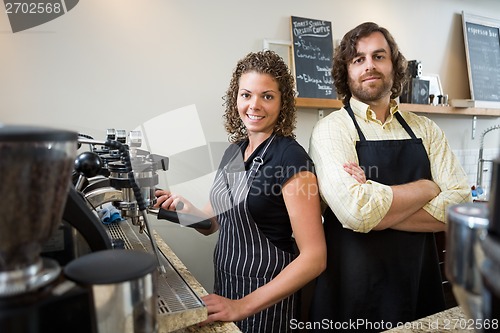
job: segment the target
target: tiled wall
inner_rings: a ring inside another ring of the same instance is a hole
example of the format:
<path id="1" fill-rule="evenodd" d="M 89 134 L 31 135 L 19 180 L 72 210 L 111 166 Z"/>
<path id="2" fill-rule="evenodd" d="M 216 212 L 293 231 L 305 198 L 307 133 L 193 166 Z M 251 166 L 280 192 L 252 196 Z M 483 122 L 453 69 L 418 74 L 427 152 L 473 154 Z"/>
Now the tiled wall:
<path id="1" fill-rule="evenodd" d="M 468 176 L 468 180 L 470 185 L 476 185 L 477 179 L 477 175 L 479 155 L 479 149 L 470 149 L 468 150 L 454 150 L 454 152 L 458 158 Z M 490 185 L 492 172 L 492 163 L 485 161 L 483 164 L 483 178 L 482 182 L 485 193 L 488 193 Z M 488 149 L 483 149 L 483 160 L 492 160 L 498 158 L 500 155 L 500 148 L 492 148 Z"/>

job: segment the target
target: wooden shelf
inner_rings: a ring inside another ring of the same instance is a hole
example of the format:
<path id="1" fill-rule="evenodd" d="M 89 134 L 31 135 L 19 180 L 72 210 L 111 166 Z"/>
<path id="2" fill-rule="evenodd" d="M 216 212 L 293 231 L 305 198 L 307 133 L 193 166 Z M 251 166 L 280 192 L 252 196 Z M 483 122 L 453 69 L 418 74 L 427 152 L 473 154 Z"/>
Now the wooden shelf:
<path id="1" fill-rule="evenodd" d="M 328 99 L 308 98 L 296 98 L 296 107 L 298 108 L 313 109 L 338 109 L 342 108 L 343 104 L 341 100 L 335 99 Z"/>
<path id="2" fill-rule="evenodd" d="M 500 116 L 500 109 L 478 108 L 460 108 L 448 106 L 438 106 L 419 104 L 412 104 L 400 103 L 400 110 L 409 111 L 417 113 L 442 114 L 449 115 L 454 115 L 491 116 L 496 117 Z M 310 109 L 332 109 L 337 110 L 343 107 L 342 100 L 332 99 L 301 98 L 296 98 L 296 104 L 297 108 Z"/>
<path id="3" fill-rule="evenodd" d="M 449 106 L 437 106 L 418 104 L 405 104 L 404 103 L 400 104 L 400 110 L 410 111 L 418 113 L 442 114 L 453 115 L 453 114 L 460 115 L 465 115 L 488 116 L 500 116 L 500 109 L 478 108 L 461 108 Z"/>

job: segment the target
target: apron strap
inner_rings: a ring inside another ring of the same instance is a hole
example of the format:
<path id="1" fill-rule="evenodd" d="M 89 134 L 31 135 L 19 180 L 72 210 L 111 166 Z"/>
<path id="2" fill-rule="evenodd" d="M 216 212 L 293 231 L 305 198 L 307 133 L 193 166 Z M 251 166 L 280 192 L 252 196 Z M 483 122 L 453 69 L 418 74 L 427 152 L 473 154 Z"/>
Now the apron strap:
<path id="1" fill-rule="evenodd" d="M 355 117 L 352 109 L 349 103 L 347 103 L 344 107 L 353 121 L 354 124 L 358 133 L 360 140 L 360 142 L 366 141 L 366 139 L 359 126 L 357 120 L 356 122 Z M 412 139 L 417 139 L 416 135 L 414 133 L 407 123 L 401 115 L 399 111 L 395 113 L 396 120 L 397 119 L 402 126 Z"/>
<path id="2" fill-rule="evenodd" d="M 415 134 L 401 115 L 399 111 L 395 113 L 395 116 L 402 126 L 410 136 L 413 139 L 417 139 Z"/>
<path id="3" fill-rule="evenodd" d="M 249 175 L 248 177 L 247 184 L 250 186 L 254 179 L 257 172 L 260 167 L 264 162 L 264 157 L 270 145 L 274 139 L 276 135 L 277 134 L 273 134 L 270 138 L 260 155 L 256 156 L 253 160 L 252 165 L 249 171 Z"/>
<path id="4" fill-rule="evenodd" d="M 249 189 L 254 179 L 257 172 L 260 167 L 264 162 L 264 157 L 270 145 L 277 134 L 273 134 L 268 140 L 269 140 L 260 155 L 255 157 L 249 170 L 245 172 L 244 170 L 236 169 L 236 171 L 243 171 L 247 175 L 246 179 L 246 185 L 247 189 Z M 232 156 L 229 161 L 227 165 L 225 165 L 222 171 L 223 174 L 234 168 L 232 165 L 237 157 L 241 155 L 241 144 L 236 145 L 238 148 Z M 225 182 L 228 193 L 232 193 L 232 190 L 229 184 L 226 173 L 225 178 L 226 176 Z M 230 195 L 231 204 L 234 206 L 234 199 L 232 195 Z M 241 160 L 241 166 L 245 165 L 244 164 L 243 160 Z M 245 180 L 241 180 L 242 185 L 245 181 Z"/>
<path id="5" fill-rule="evenodd" d="M 357 122 L 355 119 L 355 117 L 351 107 L 349 103 L 347 103 L 344 107 L 347 111 L 349 115 L 352 119 L 358 133 L 358 135 L 361 143 L 362 142 L 367 141 Z"/>

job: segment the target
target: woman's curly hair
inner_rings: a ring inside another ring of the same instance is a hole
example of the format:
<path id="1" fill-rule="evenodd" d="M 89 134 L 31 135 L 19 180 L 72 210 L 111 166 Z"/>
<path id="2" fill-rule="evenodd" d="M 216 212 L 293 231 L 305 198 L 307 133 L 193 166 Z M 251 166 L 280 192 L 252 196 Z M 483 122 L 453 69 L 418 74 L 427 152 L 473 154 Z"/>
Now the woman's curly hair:
<path id="1" fill-rule="evenodd" d="M 347 103 L 352 95 L 348 83 L 348 63 L 356 56 L 357 52 L 356 46 L 359 39 L 366 37 L 375 32 L 379 32 L 383 34 L 389 45 L 390 49 L 394 76 L 393 81 L 393 85 L 391 89 L 391 98 L 397 98 L 401 93 L 404 85 L 408 79 L 407 62 L 405 58 L 399 50 L 399 48 L 393 37 L 388 30 L 372 22 L 365 22 L 348 32 L 343 38 L 340 45 L 335 49 L 332 70 L 332 75 L 338 96 L 343 98 L 344 105 Z"/>
<path id="2" fill-rule="evenodd" d="M 274 131 L 277 135 L 295 138 L 294 132 L 296 124 L 296 111 L 295 102 L 294 79 L 288 67 L 282 58 L 276 53 L 269 50 L 254 52 L 250 53 L 238 62 L 234 71 L 228 88 L 224 97 L 225 114 L 223 116 L 225 128 L 229 135 L 229 141 L 235 143 L 247 138 L 247 131 L 245 126 L 239 115 L 237 107 L 237 102 L 239 86 L 239 81 L 242 75 L 249 72 L 253 72 L 272 75 L 271 76 L 277 81 L 281 95 L 281 104 L 280 113 Z"/>

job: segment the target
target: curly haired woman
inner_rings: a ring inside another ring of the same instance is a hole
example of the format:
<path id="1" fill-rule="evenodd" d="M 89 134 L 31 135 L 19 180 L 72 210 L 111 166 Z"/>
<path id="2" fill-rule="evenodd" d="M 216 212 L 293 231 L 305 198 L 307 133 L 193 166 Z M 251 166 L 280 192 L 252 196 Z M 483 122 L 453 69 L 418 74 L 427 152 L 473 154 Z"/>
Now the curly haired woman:
<path id="1" fill-rule="evenodd" d="M 184 204 L 181 212 L 212 218 L 212 229 L 198 231 L 209 234 L 219 230 L 219 236 L 214 255 L 215 275 L 214 293 L 202 298 L 208 309 L 208 318 L 204 323 L 216 321 L 234 321 L 243 332 L 291 332 L 293 319 L 297 320 L 297 291 L 320 274 L 326 267 L 326 248 L 321 219 L 320 202 L 316 178 L 312 162 L 305 150 L 298 144 L 293 133 L 296 119 L 294 80 L 287 66 L 279 55 L 271 51 L 262 51 L 249 54 L 238 62 L 225 97 L 225 126 L 232 144 L 225 152 L 211 189 L 210 202 L 204 209 L 197 209 L 186 199 L 166 191 L 157 191 L 157 206 L 172 210 L 181 200 Z"/>

